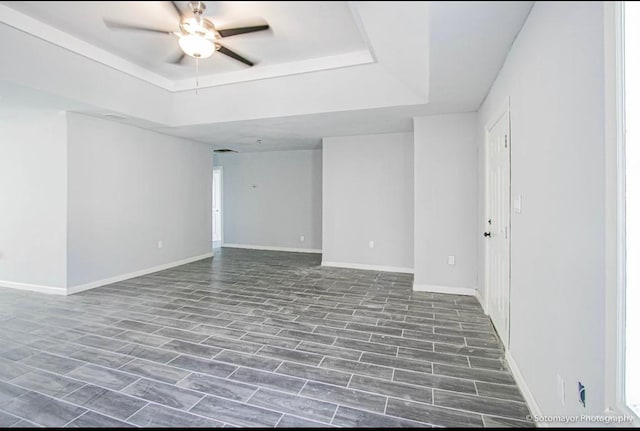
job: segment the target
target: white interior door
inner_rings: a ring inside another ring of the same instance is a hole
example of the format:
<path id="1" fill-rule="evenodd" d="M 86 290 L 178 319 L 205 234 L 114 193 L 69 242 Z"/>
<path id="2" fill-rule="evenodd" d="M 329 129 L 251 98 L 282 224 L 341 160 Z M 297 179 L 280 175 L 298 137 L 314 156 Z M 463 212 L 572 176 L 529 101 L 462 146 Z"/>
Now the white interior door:
<path id="1" fill-rule="evenodd" d="M 213 170 L 212 197 L 212 242 L 217 242 L 221 241 L 221 232 L 222 228 L 221 217 L 221 173 L 219 169 Z"/>
<path id="2" fill-rule="evenodd" d="M 486 143 L 486 207 L 485 230 L 484 234 L 486 246 L 485 272 L 486 276 L 487 306 L 487 311 L 504 345 L 509 346 L 510 296 L 510 207 L 511 203 L 510 194 L 510 120 L 507 106 L 495 122 L 491 124 L 487 132 Z"/>

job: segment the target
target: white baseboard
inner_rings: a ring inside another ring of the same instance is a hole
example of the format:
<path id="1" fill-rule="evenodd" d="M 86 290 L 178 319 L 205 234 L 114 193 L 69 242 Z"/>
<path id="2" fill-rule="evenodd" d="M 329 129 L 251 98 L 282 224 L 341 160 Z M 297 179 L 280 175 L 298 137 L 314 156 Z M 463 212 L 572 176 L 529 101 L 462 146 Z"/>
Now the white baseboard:
<path id="1" fill-rule="evenodd" d="M 505 358 L 511 370 L 513 376 L 528 406 L 532 416 L 541 418 L 543 415 L 541 410 L 532 393 L 529 388 L 527 383 L 519 369 L 513 357 L 508 349 L 505 349 Z M 550 424 L 543 422 L 536 422 L 536 427 L 550 427 Z"/>
<path id="2" fill-rule="evenodd" d="M 465 287 L 461 287 L 443 286 L 435 285 L 413 284 L 413 290 L 417 291 L 439 293 L 461 295 L 477 296 L 477 290 L 474 288 Z"/>
<path id="3" fill-rule="evenodd" d="M 486 306 L 486 302 L 483 295 L 481 294 L 479 290 L 476 290 L 476 294 L 475 295 L 477 299 L 480 304 L 485 315 L 488 315 L 488 312 Z"/>
<path id="4" fill-rule="evenodd" d="M 388 266 L 373 265 L 354 263 L 332 262 L 322 261 L 321 266 L 356 269 L 378 271 L 385 272 L 408 273 L 413 274 L 414 270 L 411 268 Z"/>
<path id="5" fill-rule="evenodd" d="M 285 247 L 277 247 L 257 245 L 234 244 L 232 243 L 223 243 L 222 247 L 236 248 L 249 249 L 259 250 L 276 251 L 293 252 L 306 253 L 322 253 L 322 250 L 318 249 L 293 248 Z"/>
<path id="6" fill-rule="evenodd" d="M 532 394 L 525 379 L 524 378 L 515 360 L 508 349 L 505 347 L 505 358 L 512 372 L 512 374 L 528 406 L 532 416 L 542 417 L 543 415 L 540 408 Z M 483 296 L 482 296 L 478 290 L 476 296 L 485 314 L 488 315 L 487 305 Z M 543 422 L 536 422 L 536 427 L 550 427 L 549 423 Z"/>
<path id="7" fill-rule="evenodd" d="M 106 285 L 145 275 L 156 272 L 208 258 L 212 257 L 214 253 L 210 252 L 197 256 L 180 260 L 157 266 L 133 272 L 112 277 L 67 288 L 65 293 L 68 295 Z"/>
<path id="8" fill-rule="evenodd" d="M 22 283 L 6 281 L 0 281 L 0 287 L 3 287 L 21 290 L 32 291 L 42 293 L 60 295 L 66 295 L 66 288 L 62 287 L 58 287 L 42 285 Z"/>

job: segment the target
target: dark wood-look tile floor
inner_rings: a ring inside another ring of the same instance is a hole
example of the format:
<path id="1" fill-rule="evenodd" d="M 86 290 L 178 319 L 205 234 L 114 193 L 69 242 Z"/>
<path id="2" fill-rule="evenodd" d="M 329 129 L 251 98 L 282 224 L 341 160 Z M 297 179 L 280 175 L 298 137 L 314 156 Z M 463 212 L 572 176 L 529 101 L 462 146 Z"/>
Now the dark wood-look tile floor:
<path id="1" fill-rule="evenodd" d="M 0 426 L 138 427 L 329 427 L 534 426 L 526 417 L 530 413 L 506 364 L 503 349 L 489 321 L 475 298 L 411 291 L 411 275 L 319 267 L 320 255 L 220 248 L 213 258 L 65 297 L 0 288 Z"/>

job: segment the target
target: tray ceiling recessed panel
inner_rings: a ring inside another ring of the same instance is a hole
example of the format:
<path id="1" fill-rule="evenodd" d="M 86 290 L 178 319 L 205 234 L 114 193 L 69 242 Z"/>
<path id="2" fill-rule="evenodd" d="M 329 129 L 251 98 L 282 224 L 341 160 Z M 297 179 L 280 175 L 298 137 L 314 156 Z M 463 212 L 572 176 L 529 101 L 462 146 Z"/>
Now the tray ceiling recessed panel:
<path id="1" fill-rule="evenodd" d="M 308 71 L 310 64 L 318 64 L 319 69 L 327 67 L 327 58 L 335 57 L 351 66 L 350 53 L 360 60 L 368 49 L 367 41 L 361 32 L 347 2 L 302 1 L 298 2 L 244 2 L 208 1 L 205 14 L 219 29 L 268 23 L 271 30 L 224 38 L 224 45 L 256 63 L 253 69 L 277 70 L 277 76 Z M 17 11 L 101 49 L 107 51 L 174 82 L 195 78 L 195 59 L 187 57 L 181 66 L 166 62 L 180 54 L 177 36 L 168 34 L 108 29 L 104 23 L 104 19 L 170 31 L 178 30 L 178 21 L 171 2 L 159 1 L 64 1 L 58 2 L 36 1 L 12 1 L 2 3 Z M 199 76 L 214 76 L 243 71 L 247 80 L 265 77 L 246 73 L 247 66 L 217 52 L 211 58 L 199 60 Z M 188 2 L 175 2 L 183 12 L 190 13 Z M 305 64 L 306 70 L 296 70 L 295 63 Z"/>

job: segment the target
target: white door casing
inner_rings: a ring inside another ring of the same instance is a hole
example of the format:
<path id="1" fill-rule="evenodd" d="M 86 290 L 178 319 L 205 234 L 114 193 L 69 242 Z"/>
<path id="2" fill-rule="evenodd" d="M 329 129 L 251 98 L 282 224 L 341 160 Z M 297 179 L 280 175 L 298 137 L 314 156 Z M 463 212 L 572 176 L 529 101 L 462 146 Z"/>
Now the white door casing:
<path id="1" fill-rule="evenodd" d="M 511 183 L 510 152 L 511 142 L 509 104 L 507 103 L 487 126 L 485 144 L 485 230 L 484 235 L 485 245 L 485 283 L 487 304 L 486 309 L 505 347 L 509 347 L 510 309 L 510 247 L 511 225 L 510 209 L 511 205 Z"/>

